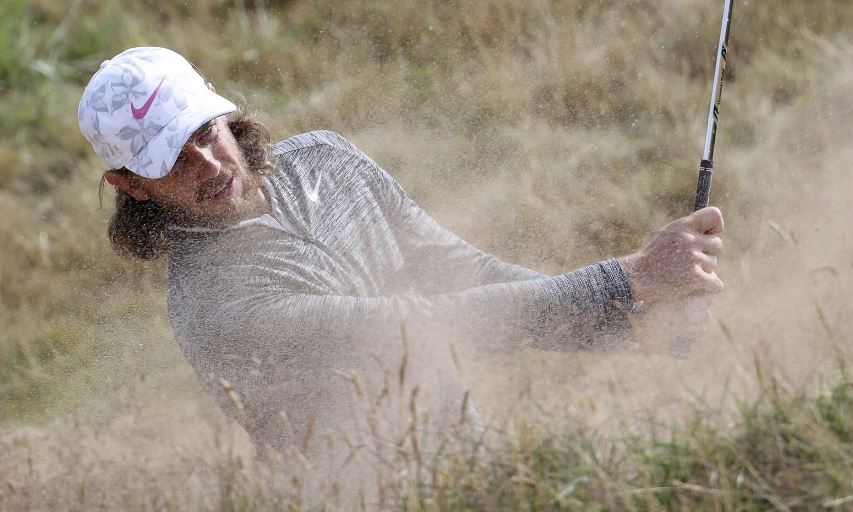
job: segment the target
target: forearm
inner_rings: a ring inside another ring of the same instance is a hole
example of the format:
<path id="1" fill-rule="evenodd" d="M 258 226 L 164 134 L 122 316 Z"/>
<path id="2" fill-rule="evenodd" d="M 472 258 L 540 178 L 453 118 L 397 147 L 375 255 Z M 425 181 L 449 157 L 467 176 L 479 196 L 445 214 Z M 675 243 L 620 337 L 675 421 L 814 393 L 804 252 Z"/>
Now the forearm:
<path id="1" fill-rule="evenodd" d="M 555 318 L 542 322 L 529 323 L 526 329 L 532 333 L 531 338 L 535 347 L 540 348 L 564 350 L 579 349 L 605 349 L 610 347 L 606 343 L 614 339 L 625 339 L 630 333 L 630 323 L 627 315 L 632 303 L 632 298 L 628 281 L 616 259 L 608 259 L 556 277 L 561 282 L 563 302 L 560 309 L 552 310 L 543 310 Z M 557 325 L 556 329 L 550 332 L 539 330 L 542 325 Z"/>

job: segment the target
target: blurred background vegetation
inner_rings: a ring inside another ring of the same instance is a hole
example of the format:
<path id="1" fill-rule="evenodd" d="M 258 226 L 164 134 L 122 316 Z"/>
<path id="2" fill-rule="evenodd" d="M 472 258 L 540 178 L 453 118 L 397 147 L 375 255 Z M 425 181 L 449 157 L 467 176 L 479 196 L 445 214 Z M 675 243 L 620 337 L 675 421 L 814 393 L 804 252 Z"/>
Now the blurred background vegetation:
<path id="1" fill-rule="evenodd" d="M 104 168 L 77 129 L 76 108 L 82 89 L 100 62 L 131 46 L 152 45 L 173 48 L 197 65 L 224 96 L 242 101 L 271 127 L 277 139 L 318 128 L 335 130 L 352 140 L 401 181 L 410 194 L 444 224 L 481 247 L 505 258 L 552 274 L 635 248 L 649 231 L 689 211 L 702 147 L 722 1 L 668 0 L 297 1 L 203 0 L 189 2 L 4 0 L 0 5 L 0 425 L 38 424 L 70 411 L 94 411 L 106 422 L 120 398 L 130 400 L 144 389 L 147 396 L 198 396 L 192 376 L 175 349 L 165 315 L 163 262 L 144 264 L 119 260 L 111 251 L 104 235 L 113 197 L 108 189 L 99 208 L 99 180 Z M 817 178 L 766 156 L 780 116 L 797 111 L 836 70 L 849 65 L 853 2 L 838 0 L 741 1 L 735 4 L 727 84 L 724 88 L 713 203 L 724 207 L 730 221 L 726 251 L 735 256 L 756 248 L 755 234 L 766 223 L 766 207 Z M 809 137 L 789 139 L 803 149 Z M 739 259 L 731 272 L 744 270 Z"/>

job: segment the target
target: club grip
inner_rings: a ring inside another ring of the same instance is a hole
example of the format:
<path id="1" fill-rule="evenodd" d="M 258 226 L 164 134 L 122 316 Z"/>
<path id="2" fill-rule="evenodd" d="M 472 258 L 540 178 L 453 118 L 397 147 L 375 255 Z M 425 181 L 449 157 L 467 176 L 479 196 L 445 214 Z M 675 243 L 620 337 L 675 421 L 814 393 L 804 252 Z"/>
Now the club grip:
<path id="1" fill-rule="evenodd" d="M 700 164 L 699 175 L 695 200 L 694 211 L 707 207 L 710 199 L 710 193 L 713 171 L 713 163 L 708 160 L 702 160 Z"/>

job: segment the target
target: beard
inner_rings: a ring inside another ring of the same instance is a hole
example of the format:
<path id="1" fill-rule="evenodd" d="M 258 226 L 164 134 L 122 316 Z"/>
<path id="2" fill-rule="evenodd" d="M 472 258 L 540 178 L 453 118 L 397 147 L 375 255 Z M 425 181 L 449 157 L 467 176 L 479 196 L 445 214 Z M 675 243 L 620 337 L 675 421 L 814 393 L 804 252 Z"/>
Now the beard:
<path id="1" fill-rule="evenodd" d="M 189 228 L 197 228 L 220 229 L 229 227 L 243 220 L 260 216 L 269 209 L 269 201 L 264 194 L 261 183 L 264 178 L 261 173 L 255 170 L 250 170 L 243 172 L 238 168 L 230 168 L 202 185 L 196 197 L 196 201 L 194 205 L 166 204 L 161 204 L 165 215 L 172 225 Z M 231 197 L 227 202 L 219 203 L 213 201 L 213 197 L 226 186 L 236 175 L 242 179 L 242 195 Z"/>
<path id="2" fill-rule="evenodd" d="M 239 171 L 239 170 L 234 167 L 230 167 L 229 169 L 220 172 L 218 176 L 209 180 L 201 187 L 199 189 L 196 199 L 197 203 L 201 203 L 212 198 L 218 192 L 224 188 L 227 184 Z"/>

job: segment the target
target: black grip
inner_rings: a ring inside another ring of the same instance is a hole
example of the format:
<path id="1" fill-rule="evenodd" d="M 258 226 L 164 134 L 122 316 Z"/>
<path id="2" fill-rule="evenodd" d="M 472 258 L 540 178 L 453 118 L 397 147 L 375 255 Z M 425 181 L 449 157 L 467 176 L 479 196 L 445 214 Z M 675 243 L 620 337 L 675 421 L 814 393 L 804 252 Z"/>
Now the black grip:
<path id="1" fill-rule="evenodd" d="M 700 164 L 699 176 L 694 206 L 694 211 L 707 207 L 710 199 L 710 193 L 713 171 L 713 162 L 706 160 L 702 160 Z"/>

